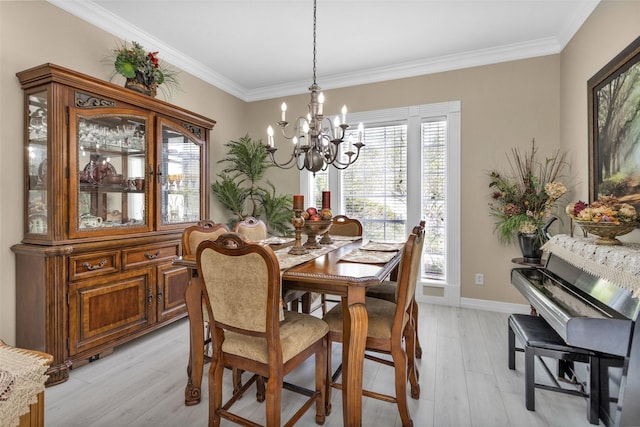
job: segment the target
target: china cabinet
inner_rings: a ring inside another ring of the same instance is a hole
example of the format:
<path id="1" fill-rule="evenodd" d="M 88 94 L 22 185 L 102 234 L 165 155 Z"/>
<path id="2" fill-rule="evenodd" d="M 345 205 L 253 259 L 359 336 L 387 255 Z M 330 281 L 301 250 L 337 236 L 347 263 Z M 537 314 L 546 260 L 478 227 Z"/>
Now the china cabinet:
<path id="1" fill-rule="evenodd" d="M 11 247 L 16 255 L 16 346 L 47 352 L 55 357 L 49 372 L 48 385 L 66 381 L 71 367 L 97 359 L 116 346 L 186 316 L 184 294 L 189 276 L 184 268 L 172 265 L 172 260 L 180 254 L 182 229 L 208 216 L 208 138 L 215 121 L 164 102 L 53 64 L 45 64 L 16 74 L 24 91 L 25 175 L 24 236 L 22 242 Z"/>

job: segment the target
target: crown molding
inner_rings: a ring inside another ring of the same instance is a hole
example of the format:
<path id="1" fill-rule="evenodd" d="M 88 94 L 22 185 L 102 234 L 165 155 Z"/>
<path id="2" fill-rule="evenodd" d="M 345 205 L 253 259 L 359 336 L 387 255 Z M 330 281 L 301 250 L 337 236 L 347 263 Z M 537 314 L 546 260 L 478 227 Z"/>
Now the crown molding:
<path id="1" fill-rule="evenodd" d="M 320 79 L 320 86 L 327 90 L 419 76 L 505 62 L 549 55 L 560 53 L 569 41 L 599 3 L 600 0 L 583 1 L 583 7 L 572 22 L 568 23 L 558 37 L 552 37 L 520 43 L 444 56 L 390 66 L 349 73 L 324 76 Z M 221 75 L 193 58 L 178 51 L 90 0 L 46 0 L 51 4 L 119 38 L 127 40 L 136 40 L 151 50 L 157 50 L 162 52 L 163 59 L 184 71 L 246 102 L 250 102 L 308 93 L 309 81 L 299 81 L 253 89 L 248 89 Z"/>

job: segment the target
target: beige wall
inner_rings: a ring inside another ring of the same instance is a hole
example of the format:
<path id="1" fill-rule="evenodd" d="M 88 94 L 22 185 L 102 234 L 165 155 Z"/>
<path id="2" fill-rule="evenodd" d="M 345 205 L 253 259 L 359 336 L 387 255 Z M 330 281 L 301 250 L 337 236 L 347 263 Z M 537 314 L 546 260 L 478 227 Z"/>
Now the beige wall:
<path id="1" fill-rule="evenodd" d="M 519 248 L 500 246 L 492 233 L 494 227 L 487 208 L 489 192 L 486 171 L 504 164 L 505 153 L 515 146 L 527 149 L 534 137 L 543 153 L 550 152 L 559 145 L 560 125 L 559 115 L 560 97 L 560 55 L 532 59 L 342 89 L 325 91 L 327 102 L 325 112 L 337 112 L 343 103 L 347 103 L 351 111 L 362 111 L 456 100 L 461 100 L 461 143 L 462 147 L 461 194 L 462 220 L 461 228 L 462 244 L 461 293 L 463 297 L 521 303 L 525 302 L 509 283 L 510 259 L 519 255 Z M 251 103 L 250 113 L 255 129 L 249 131 L 264 135 L 266 127 L 278 120 L 280 99 Z M 308 95 L 287 98 L 288 112 L 305 113 Z M 295 172 L 286 171 L 287 179 L 281 179 L 279 190 L 292 193 L 298 188 Z M 481 286 L 474 285 L 474 274 L 478 272 L 484 273 L 485 284 Z M 277 171 L 278 176 L 284 177 L 285 173 Z"/>
<path id="2" fill-rule="evenodd" d="M 640 1 L 619 1 L 605 0 L 595 10 L 564 50 L 561 57 L 561 146 L 571 154 L 574 176 L 576 177 L 574 199 L 588 199 L 588 130 L 587 81 L 635 39 L 640 36 Z M 634 241 L 640 240 L 637 236 L 631 236 Z M 622 239 L 629 238 L 625 235 Z"/>
<path id="3" fill-rule="evenodd" d="M 604 1 L 596 10 L 562 54 L 375 84 L 325 91 L 327 102 L 326 111 L 336 111 L 345 102 L 353 112 L 460 99 L 462 105 L 462 225 L 462 297 L 520 303 L 525 302 L 509 284 L 510 259 L 519 253 L 517 247 L 501 247 L 492 233 L 493 225 L 487 210 L 488 194 L 486 171 L 504 164 L 505 153 L 513 147 L 526 148 L 535 137 L 542 154 L 560 146 L 570 151 L 577 192 L 584 198 L 587 186 L 586 80 L 638 35 L 637 24 L 640 13 L 640 1 Z M 0 339 L 14 343 L 15 315 L 15 278 L 14 257 L 9 247 L 22 239 L 22 129 L 22 94 L 15 76 L 15 72 L 46 62 L 51 62 L 105 79 L 109 79 L 111 68 L 100 61 L 116 42 L 114 37 L 44 2 L 0 2 L 0 184 L 0 198 L 3 202 L 0 218 Z M 212 135 L 212 179 L 220 168 L 215 162 L 221 153 L 223 143 L 247 133 L 255 139 L 265 139 L 265 127 L 278 121 L 280 99 L 245 104 L 223 92 L 183 72 L 180 78 L 183 92 L 174 94 L 169 101 L 219 121 Z M 298 192 L 298 174 L 294 171 L 271 170 L 268 176 L 283 193 Z M 305 111 L 309 97 L 303 95 L 286 98 L 291 113 Z M 485 273 L 485 286 L 473 285 L 475 272 Z M 217 220 L 224 215 L 212 201 L 212 217 Z"/>

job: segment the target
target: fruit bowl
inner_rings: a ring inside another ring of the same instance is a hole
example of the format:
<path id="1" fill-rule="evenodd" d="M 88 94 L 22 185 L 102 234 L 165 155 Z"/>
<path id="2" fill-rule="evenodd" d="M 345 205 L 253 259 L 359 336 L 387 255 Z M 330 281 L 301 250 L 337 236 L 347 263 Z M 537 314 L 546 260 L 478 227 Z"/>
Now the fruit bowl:
<path id="1" fill-rule="evenodd" d="M 323 234 L 329 230 L 332 224 L 332 220 L 306 220 L 302 228 L 302 234 L 307 235 L 307 240 L 303 245 L 308 249 L 317 249 L 321 248 L 317 241 L 317 236 Z"/>
<path id="2" fill-rule="evenodd" d="M 598 236 L 594 243 L 601 245 L 619 245 L 623 244 L 615 237 L 627 234 L 634 230 L 638 226 L 638 222 L 631 222 L 616 224 L 609 222 L 597 222 L 573 220 L 586 232 Z"/>

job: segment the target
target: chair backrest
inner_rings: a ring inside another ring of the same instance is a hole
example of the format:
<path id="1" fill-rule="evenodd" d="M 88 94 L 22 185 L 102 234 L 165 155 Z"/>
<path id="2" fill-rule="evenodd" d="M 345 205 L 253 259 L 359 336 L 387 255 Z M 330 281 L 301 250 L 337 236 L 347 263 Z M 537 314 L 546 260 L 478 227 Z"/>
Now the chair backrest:
<path id="1" fill-rule="evenodd" d="M 420 272 L 420 265 L 422 257 L 422 251 L 424 243 L 424 220 L 419 225 L 414 227 L 403 248 L 402 258 L 400 264 L 397 283 L 397 300 L 396 316 L 394 320 L 394 327 L 403 328 L 405 323 L 408 319 L 410 307 L 415 296 L 415 292 Z"/>
<path id="2" fill-rule="evenodd" d="M 265 336 L 268 341 L 279 336 L 281 278 L 279 265 L 276 255 L 270 247 L 249 241 L 237 233 L 226 233 L 219 236 L 217 240 L 205 240 L 198 247 L 197 254 L 198 274 L 202 278 L 206 305 L 215 327 L 249 335 Z"/>
<path id="3" fill-rule="evenodd" d="M 215 240 L 220 234 L 229 232 L 229 228 L 225 225 L 221 223 L 216 224 L 216 223 L 210 220 L 201 220 L 196 225 L 185 228 L 182 235 L 182 255 L 195 255 L 198 246 L 203 240 L 210 239 Z"/>
<path id="4" fill-rule="evenodd" d="M 339 215 L 334 217 L 333 216 L 332 225 L 330 231 L 330 235 L 355 236 L 362 236 L 363 232 L 363 228 L 361 223 L 359 220 L 350 218 L 344 215 Z"/>
<path id="5" fill-rule="evenodd" d="M 265 223 L 261 220 L 257 219 L 253 217 L 246 217 L 244 220 L 237 223 L 236 224 L 233 231 L 244 236 L 249 240 L 254 242 L 266 239 L 267 237 L 267 227 Z"/>

